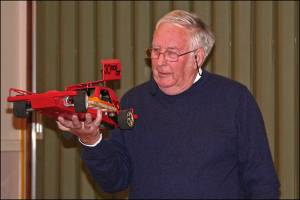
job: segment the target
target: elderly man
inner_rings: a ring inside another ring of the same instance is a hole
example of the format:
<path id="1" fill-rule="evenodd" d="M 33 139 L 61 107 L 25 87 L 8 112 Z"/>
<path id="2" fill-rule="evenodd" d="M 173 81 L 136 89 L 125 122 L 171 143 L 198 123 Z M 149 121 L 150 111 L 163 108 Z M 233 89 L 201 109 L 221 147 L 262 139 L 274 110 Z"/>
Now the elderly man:
<path id="1" fill-rule="evenodd" d="M 96 120 L 92 121 L 91 116 L 87 113 L 85 122 L 79 122 L 77 116 L 73 116 L 72 122 L 59 117 L 57 122 L 60 129 L 77 135 L 83 146 L 83 153 L 82 157 L 94 178 L 101 186 L 104 191 L 114 192 L 129 188 L 129 198 L 279 198 L 279 184 L 273 164 L 269 148 L 262 117 L 259 109 L 253 97 L 246 87 L 232 80 L 208 72 L 201 67 L 214 45 L 214 36 L 208 28 L 196 15 L 180 10 L 176 10 L 167 14 L 158 21 L 153 36 L 152 47 L 147 50 L 147 54 L 152 62 L 153 79 L 131 90 L 124 95 L 121 102 L 123 108 L 133 107 L 139 116 L 134 128 L 129 130 L 114 129 L 107 140 L 102 138 L 99 128 L 101 121 L 101 114 L 99 110 Z"/>

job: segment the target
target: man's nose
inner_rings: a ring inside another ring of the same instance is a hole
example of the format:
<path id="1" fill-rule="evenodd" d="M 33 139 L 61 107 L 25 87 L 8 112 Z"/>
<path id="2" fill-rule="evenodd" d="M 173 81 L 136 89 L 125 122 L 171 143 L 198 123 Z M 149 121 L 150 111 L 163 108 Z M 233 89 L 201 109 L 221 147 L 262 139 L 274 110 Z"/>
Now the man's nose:
<path id="1" fill-rule="evenodd" d="M 158 65 L 162 65 L 166 63 L 165 54 L 165 53 L 160 52 L 159 56 L 158 57 L 158 62 L 157 60 Z"/>

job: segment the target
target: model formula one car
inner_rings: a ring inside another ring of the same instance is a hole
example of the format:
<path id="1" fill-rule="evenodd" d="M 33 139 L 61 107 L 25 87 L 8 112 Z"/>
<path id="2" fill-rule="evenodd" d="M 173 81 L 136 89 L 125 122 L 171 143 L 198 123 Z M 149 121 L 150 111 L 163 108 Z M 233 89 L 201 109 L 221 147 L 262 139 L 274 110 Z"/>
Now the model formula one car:
<path id="1" fill-rule="evenodd" d="M 78 116 L 80 121 L 84 121 L 86 112 L 91 113 L 93 119 L 95 119 L 97 114 L 97 109 L 102 110 L 102 120 L 100 128 L 114 128 L 129 129 L 133 127 L 137 118 L 137 116 L 132 108 L 121 110 L 117 96 L 113 90 L 100 84 L 112 80 L 120 80 L 121 76 L 121 65 L 119 59 L 107 59 L 101 60 L 102 68 L 102 80 L 77 84 L 66 87 L 64 91 L 51 90 L 44 93 L 34 93 L 13 88 L 10 88 L 9 93 L 8 102 L 13 102 L 13 112 L 16 117 L 23 118 L 27 118 L 30 111 L 37 111 L 44 115 L 45 115 L 56 120 L 58 116 L 62 116 L 67 119 L 71 119 L 71 117 L 75 112 Z"/>

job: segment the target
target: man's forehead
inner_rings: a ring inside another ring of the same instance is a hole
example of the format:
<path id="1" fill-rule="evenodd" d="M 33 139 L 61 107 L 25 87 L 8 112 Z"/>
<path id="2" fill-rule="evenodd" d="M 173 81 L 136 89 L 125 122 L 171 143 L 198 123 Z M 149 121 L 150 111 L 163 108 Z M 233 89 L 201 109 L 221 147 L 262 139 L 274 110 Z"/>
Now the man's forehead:
<path id="1" fill-rule="evenodd" d="M 161 23 L 155 31 L 153 37 L 152 43 L 152 47 L 156 47 L 172 49 L 177 49 L 182 50 L 180 49 L 188 48 L 190 35 L 188 30 L 187 30 L 182 27 L 177 26 L 173 24 L 167 23 Z"/>
<path id="2" fill-rule="evenodd" d="M 186 43 L 178 42 L 179 43 L 174 42 L 170 43 L 166 42 L 157 42 L 153 41 L 152 46 L 152 48 L 156 48 L 169 50 L 178 51 L 185 50 L 183 49 L 189 48 L 189 43 L 185 42 Z"/>

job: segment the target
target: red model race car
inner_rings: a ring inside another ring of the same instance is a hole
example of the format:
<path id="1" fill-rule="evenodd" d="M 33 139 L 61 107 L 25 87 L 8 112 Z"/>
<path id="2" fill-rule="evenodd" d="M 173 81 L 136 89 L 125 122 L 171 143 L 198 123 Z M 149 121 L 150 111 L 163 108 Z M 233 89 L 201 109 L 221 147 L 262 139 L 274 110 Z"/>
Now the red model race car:
<path id="1" fill-rule="evenodd" d="M 114 91 L 109 88 L 99 84 L 100 83 L 104 83 L 111 80 L 120 80 L 121 76 L 121 65 L 119 59 L 107 59 L 101 61 L 102 67 L 102 80 L 77 84 L 66 87 L 64 91 L 53 90 L 43 93 L 34 93 L 13 88 L 10 88 L 9 95 L 7 99 L 8 102 L 13 102 L 13 112 L 16 117 L 25 118 L 28 116 L 29 111 L 39 111 L 40 113 L 56 120 L 58 116 L 62 116 L 67 119 L 71 119 L 71 116 L 75 113 L 77 113 L 79 120 L 84 121 L 86 112 L 90 112 L 94 120 L 96 117 L 97 109 L 101 109 L 102 113 L 102 120 L 100 128 L 114 128 L 129 129 L 133 127 L 138 116 L 134 112 L 133 107 L 125 110 L 120 110 L 120 107 L 118 99 Z"/>

